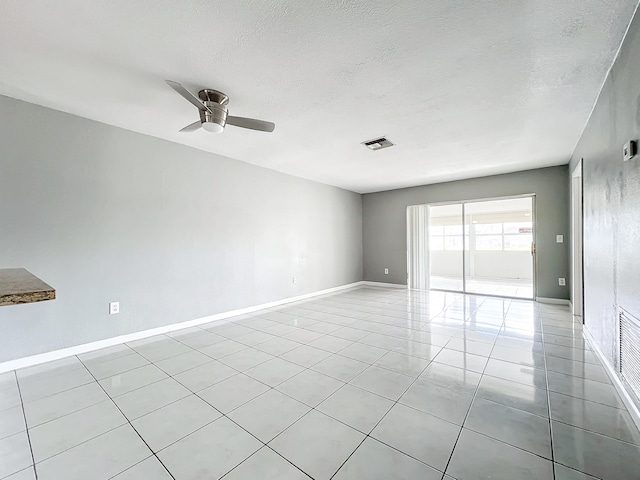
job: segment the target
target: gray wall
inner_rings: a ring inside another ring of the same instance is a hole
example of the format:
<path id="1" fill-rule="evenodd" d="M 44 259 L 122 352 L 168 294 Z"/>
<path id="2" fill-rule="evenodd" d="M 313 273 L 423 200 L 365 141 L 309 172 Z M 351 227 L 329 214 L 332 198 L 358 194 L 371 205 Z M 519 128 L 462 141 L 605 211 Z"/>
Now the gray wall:
<path id="1" fill-rule="evenodd" d="M 363 236 L 364 280 L 401 284 L 407 284 L 406 249 L 406 207 L 412 205 L 536 193 L 537 230 L 536 228 L 537 258 L 537 295 L 541 297 L 569 299 L 570 286 L 560 287 L 557 278 L 563 277 L 567 278 L 569 273 L 569 241 L 562 244 L 556 243 L 556 234 L 563 234 L 567 240 L 570 229 L 568 211 L 569 195 L 567 178 L 568 170 L 567 165 L 446 183 L 443 183 L 363 195 Z M 384 274 L 384 267 L 389 267 L 389 275 Z"/>
<path id="2" fill-rule="evenodd" d="M 0 307 L 0 362 L 26 356 L 346 284 L 362 280 L 362 254 L 361 195 L 330 187 L 5 97 L 0 97 L 0 268 L 24 267 L 56 288 L 58 299 L 44 303 Z M 120 301 L 121 314 L 108 316 L 108 301 Z"/>
<path id="3" fill-rule="evenodd" d="M 618 368 L 616 307 L 620 306 L 640 319 L 640 156 L 623 163 L 622 148 L 628 139 L 640 139 L 640 18 L 635 16 L 618 57 L 604 85 L 590 119 L 573 155 L 571 169 L 583 157 L 584 298 L 584 315 L 585 325 L 612 366 Z"/>

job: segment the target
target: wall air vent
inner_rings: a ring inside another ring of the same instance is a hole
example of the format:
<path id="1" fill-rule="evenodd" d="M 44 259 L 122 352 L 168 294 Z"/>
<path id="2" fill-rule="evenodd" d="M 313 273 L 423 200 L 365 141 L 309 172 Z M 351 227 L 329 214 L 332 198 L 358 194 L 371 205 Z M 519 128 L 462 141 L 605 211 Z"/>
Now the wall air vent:
<path id="1" fill-rule="evenodd" d="M 619 320 L 620 372 L 623 379 L 631 388 L 637 397 L 640 398 L 640 321 L 635 318 L 622 309 L 619 309 Z"/>
<path id="2" fill-rule="evenodd" d="M 378 150 L 396 145 L 384 137 L 379 138 L 363 142 L 361 143 L 371 150 Z"/>

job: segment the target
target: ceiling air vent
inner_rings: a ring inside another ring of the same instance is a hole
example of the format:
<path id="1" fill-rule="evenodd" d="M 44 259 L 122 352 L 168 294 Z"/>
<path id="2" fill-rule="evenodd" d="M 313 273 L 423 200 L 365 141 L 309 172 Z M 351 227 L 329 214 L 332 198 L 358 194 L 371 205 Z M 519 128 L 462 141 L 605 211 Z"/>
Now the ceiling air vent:
<path id="1" fill-rule="evenodd" d="M 379 138 L 363 142 L 361 143 L 371 150 L 378 150 L 396 145 L 384 137 Z"/>

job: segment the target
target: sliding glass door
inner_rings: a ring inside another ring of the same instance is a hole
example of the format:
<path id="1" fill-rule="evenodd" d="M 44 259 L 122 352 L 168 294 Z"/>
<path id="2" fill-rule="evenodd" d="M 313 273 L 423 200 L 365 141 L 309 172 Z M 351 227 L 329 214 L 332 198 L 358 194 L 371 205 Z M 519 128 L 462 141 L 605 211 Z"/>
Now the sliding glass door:
<path id="1" fill-rule="evenodd" d="M 464 202 L 440 205 L 428 205 L 428 284 L 431 289 L 530 299 L 534 298 L 534 196 L 525 196 L 512 198 Z"/>

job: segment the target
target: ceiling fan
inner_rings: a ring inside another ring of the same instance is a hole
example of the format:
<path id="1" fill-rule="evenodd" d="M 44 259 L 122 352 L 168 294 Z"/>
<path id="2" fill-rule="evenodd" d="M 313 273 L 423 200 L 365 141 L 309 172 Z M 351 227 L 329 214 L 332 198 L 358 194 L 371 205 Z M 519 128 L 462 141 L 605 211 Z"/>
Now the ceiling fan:
<path id="1" fill-rule="evenodd" d="M 202 128 L 209 132 L 220 133 L 224 130 L 225 125 L 231 125 L 244 128 L 266 132 L 273 132 L 275 128 L 275 123 L 249 118 L 228 115 L 228 111 L 227 104 L 230 98 L 223 93 L 212 89 L 204 89 L 199 91 L 198 96 L 194 95 L 179 83 L 168 80 L 164 80 L 167 84 L 188 101 L 198 108 L 200 115 L 200 120 L 181 129 L 179 132 L 192 132 Z"/>

